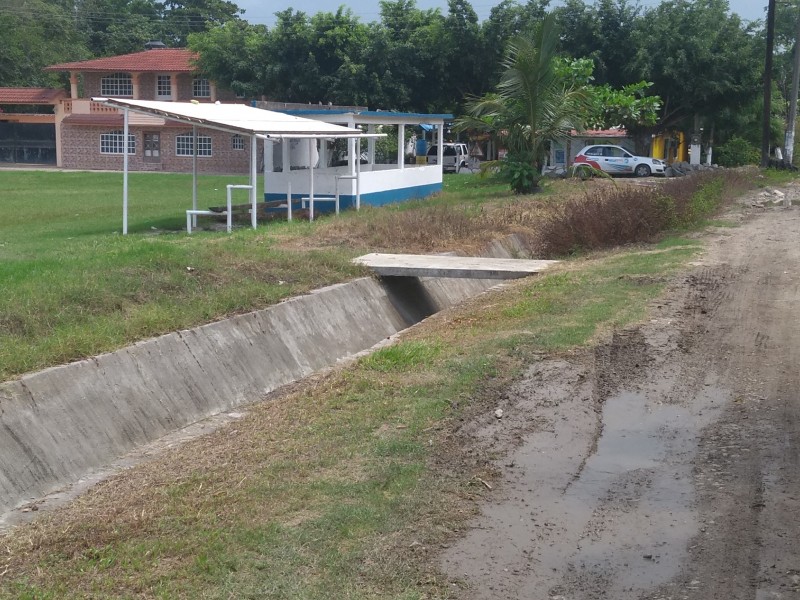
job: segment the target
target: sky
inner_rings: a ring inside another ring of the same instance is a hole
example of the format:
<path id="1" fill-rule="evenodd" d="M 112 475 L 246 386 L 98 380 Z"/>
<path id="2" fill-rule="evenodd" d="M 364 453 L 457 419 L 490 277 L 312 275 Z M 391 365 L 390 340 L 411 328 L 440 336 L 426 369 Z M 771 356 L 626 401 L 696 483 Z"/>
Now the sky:
<path id="1" fill-rule="evenodd" d="M 344 0 L 232 0 L 241 8 L 245 10 L 244 18 L 253 23 L 260 23 L 270 26 L 275 23 L 274 13 L 290 8 L 312 14 L 322 11 L 334 12 L 341 5 L 349 6 L 362 21 L 369 22 L 379 20 L 379 0 L 353 0 L 349 2 Z M 765 9 L 768 0 L 729 0 L 731 11 L 736 13 L 745 20 L 765 19 Z M 498 0 L 471 0 L 471 4 L 481 21 L 487 18 L 492 7 L 500 2 Z M 447 0 L 417 0 L 417 6 L 424 9 L 431 8 L 439 8 L 446 14 Z M 659 0 L 639 0 L 642 7 L 650 7 L 660 4 Z M 554 0 L 550 6 L 558 5 L 558 1 Z"/>

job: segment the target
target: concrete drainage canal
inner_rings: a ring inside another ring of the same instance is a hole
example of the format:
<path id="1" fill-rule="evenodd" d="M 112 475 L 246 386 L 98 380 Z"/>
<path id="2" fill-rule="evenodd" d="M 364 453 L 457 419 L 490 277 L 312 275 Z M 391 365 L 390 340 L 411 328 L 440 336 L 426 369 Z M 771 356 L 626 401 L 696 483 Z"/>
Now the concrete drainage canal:
<path id="1" fill-rule="evenodd" d="M 497 279 L 462 279 L 394 277 L 382 279 L 366 278 L 324 288 L 265 309 L 185 331 L 175 332 L 86 360 L 49 369 L 0 384 L 0 525 L 8 523 L 25 503 L 70 487 L 134 450 L 199 421 L 257 400 L 270 392 L 371 347 L 432 314 L 470 298 L 497 284 Z"/>

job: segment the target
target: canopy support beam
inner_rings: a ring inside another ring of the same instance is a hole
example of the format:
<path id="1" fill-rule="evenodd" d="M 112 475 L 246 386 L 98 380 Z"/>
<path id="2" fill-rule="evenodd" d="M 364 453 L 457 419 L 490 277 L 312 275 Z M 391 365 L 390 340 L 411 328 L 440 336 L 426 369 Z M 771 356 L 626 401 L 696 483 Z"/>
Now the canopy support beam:
<path id="1" fill-rule="evenodd" d="M 254 231 L 257 227 L 257 166 L 257 149 L 258 151 L 257 139 L 255 135 L 251 135 L 250 177 L 251 224 Z"/>
<path id="2" fill-rule="evenodd" d="M 128 159 L 129 114 L 128 107 L 123 110 L 124 117 L 123 118 L 124 123 L 123 130 L 123 216 L 123 235 L 127 235 L 128 231 L 128 174 L 129 168 Z"/>

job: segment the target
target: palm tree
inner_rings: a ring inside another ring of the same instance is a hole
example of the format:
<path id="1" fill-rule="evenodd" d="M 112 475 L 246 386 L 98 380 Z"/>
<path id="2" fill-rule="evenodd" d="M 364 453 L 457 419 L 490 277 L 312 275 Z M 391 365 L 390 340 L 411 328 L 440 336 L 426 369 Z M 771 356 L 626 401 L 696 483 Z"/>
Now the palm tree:
<path id="1" fill-rule="evenodd" d="M 467 105 L 467 115 L 458 120 L 456 126 L 461 130 L 476 130 L 502 137 L 509 153 L 500 168 L 510 177 L 512 188 L 516 193 L 530 193 L 536 190 L 542 177 L 541 170 L 545 160 L 548 142 L 566 139 L 573 129 L 582 130 L 584 119 L 589 115 L 589 103 L 585 91 L 575 86 L 557 73 L 555 49 L 560 35 L 554 17 L 551 13 L 540 24 L 532 36 L 518 36 L 510 40 L 502 65 L 504 70 L 495 92 L 472 100 Z"/>

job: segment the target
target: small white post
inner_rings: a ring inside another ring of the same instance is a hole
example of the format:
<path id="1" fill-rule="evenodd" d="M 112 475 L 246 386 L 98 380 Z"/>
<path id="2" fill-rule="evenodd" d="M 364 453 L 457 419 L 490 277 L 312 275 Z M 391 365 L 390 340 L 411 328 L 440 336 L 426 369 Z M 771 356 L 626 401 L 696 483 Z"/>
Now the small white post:
<path id="1" fill-rule="evenodd" d="M 124 139 L 123 144 L 123 235 L 127 235 L 128 231 L 128 146 L 129 124 L 129 110 L 126 106 L 123 111 L 124 115 L 124 120 L 123 135 Z"/>

